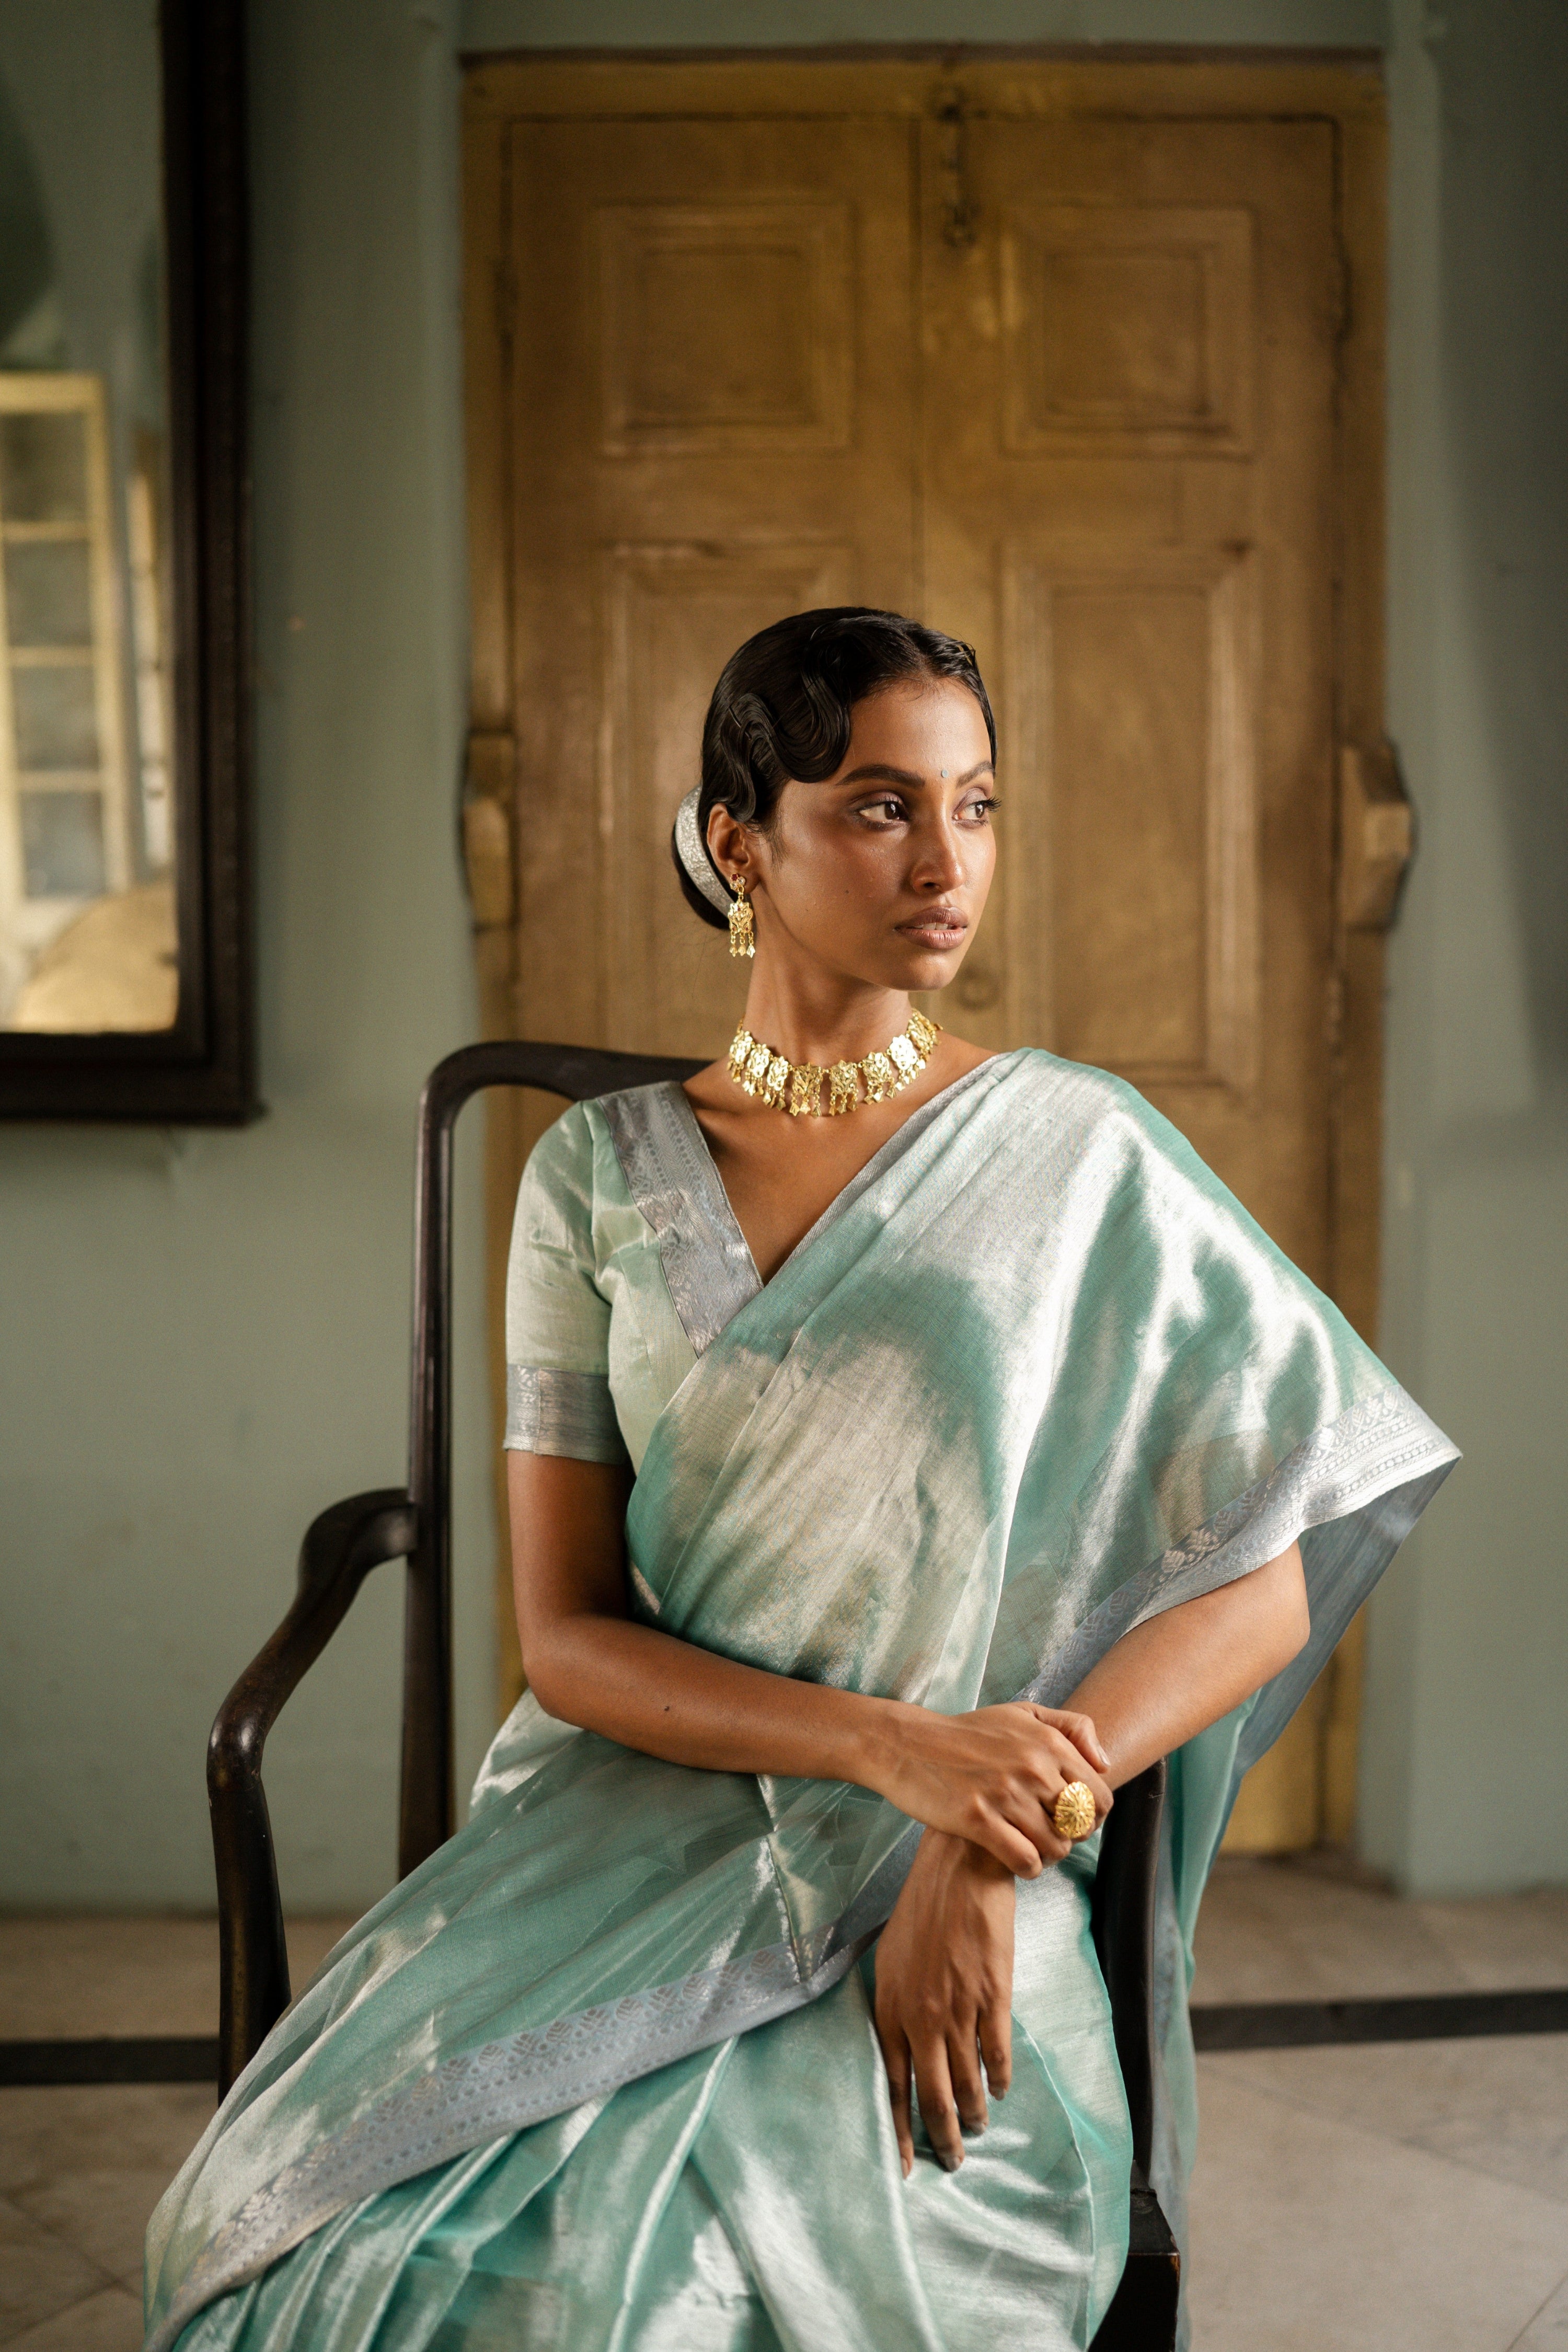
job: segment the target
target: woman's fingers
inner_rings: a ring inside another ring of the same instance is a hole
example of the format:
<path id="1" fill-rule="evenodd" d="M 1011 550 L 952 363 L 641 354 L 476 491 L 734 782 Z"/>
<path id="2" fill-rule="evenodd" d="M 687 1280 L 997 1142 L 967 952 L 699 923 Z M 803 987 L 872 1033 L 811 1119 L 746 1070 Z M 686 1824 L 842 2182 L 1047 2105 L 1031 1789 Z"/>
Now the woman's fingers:
<path id="1" fill-rule="evenodd" d="M 1046 1800 L 1046 1810 L 1054 1828 L 1053 1808 L 1061 1790 L 1073 1783 L 1080 1783 L 1089 1789 L 1094 1803 L 1097 1827 L 1107 1818 L 1113 1802 L 1112 1793 L 1099 1774 L 1090 1769 L 1080 1768 L 1066 1771 L 1060 1788 Z"/>
<path id="2" fill-rule="evenodd" d="M 978 2028 L 975 2021 L 953 2021 L 946 2039 L 922 2039 L 917 2052 L 892 2021 L 876 2021 L 901 2168 L 907 2179 L 913 2166 L 911 2085 L 917 2090 L 921 2117 L 938 2159 L 947 2170 L 956 2169 L 963 2159 L 963 2131 L 983 2132 L 988 2121 L 985 2080 L 995 2096 L 1002 2097 L 1010 2083 L 1010 2016 L 1004 2008 L 998 2018 Z"/>
<path id="3" fill-rule="evenodd" d="M 948 2070 L 961 2128 L 965 2133 L 984 2133 L 988 2120 L 984 2084 L 982 2076 L 975 2019 L 954 2018 L 947 2042 Z"/>
<path id="4" fill-rule="evenodd" d="M 947 2043 L 943 2038 L 923 2038 L 910 2045 L 921 2117 L 937 2159 L 945 2170 L 956 2170 L 963 2160 L 963 2141 L 949 2066 Z"/>
<path id="5" fill-rule="evenodd" d="M 1049 1811 L 1051 1798 L 1031 1797 L 1021 1792 L 1011 1798 L 1010 1826 L 1029 1843 L 1032 1863 L 1026 1872 L 1009 1862 L 1006 1865 L 1017 1875 L 1035 1877 L 1042 1865 L 1059 1862 L 1070 1850 L 1070 1843 L 1057 1831 Z"/>
<path id="6" fill-rule="evenodd" d="M 1011 1874 L 1032 1880 L 1040 1874 L 1043 1860 L 1059 1860 L 1059 1853 L 1045 1853 L 1042 1841 L 1054 1835 L 1053 1830 L 1040 1828 L 1037 1808 L 1033 1820 L 1019 1807 L 1019 1818 L 1014 1821 L 1004 1814 L 988 1811 L 979 1814 L 966 1832 L 973 1843 L 982 1847 Z"/>
<path id="7" fill-rule="evenodd" d="M 913 2162 L 911 2084 L 931 2151 L 946 2170 L 955 2170 L 963 2159 L 963 2132 L 983 2132 L 987 2123 L 987 2074 L 998 2095 L 1009 2081 L 1016 1893 L 1013 1872 L 973 1843 L 947 1833 L 927 1833 L 877 1948 L 874 2018 L 889 2085 L 895 2136 L 906 2178 Z"/>
<path id="8" fill-rule="evenodd" d="M 1054 1726 L 1047 1733 L 1051 1750 L 1051 1761 L 1056 1774 L 1059 1775 L 1059 1785 L 1052 1796 L 1074 1780 L 1080 1780 L 1091 1790 L 1099 1816 L 1102 1819 L 1110 1811 L 1113 1799 L 1109 1784 L 1076 1745 Z"/>
<path id="9" fill-rule="evenodd" d="M 1037 1707 L 1035 1711 L 1040 1717 L 1063 1731 L 1089 1764 L 1102 1774 L 1110 1770 L 1110 1759 L 1100 1740 L 1095 1725 L 1089 1717 L 1079 1712 Z"/>
<path id="10" fill-rule="evenodd" d="M 1095 1801 L 1098 1821 L 1103 1821 L 1111 1808 L 1114 1797 L 1107 1780 L 1049 1710 L 1030 1708 L 1040 1724 L 1040 1747 L 1035 1761 L 1043 1790 L 1041 1801 L 1047 1814 L 1058 1795 L 1073 1781 L 1080 1780 L 1089 1788 Z"/>
<path id="11" fill-rule="evenodd" d="M 1012 2032 L 1010 2001 L 997 2001 L 987 2009 L 978 2021 L 978 2046 L 991 2095 L 997 2099 L 1004 2098 L 1011 2084 Z"/>
<path id="12" fill-rule="evenodd" d="M 903 2176 L 907 2179 L 912 2170 L 913 2159 L 911 2098 L 911 2069 L 909 2047 L 901 2032 L 890 2027 L 885 2028 L 879 2019 L 877 2028 L 887 2074 L 894 2126 Z"/>

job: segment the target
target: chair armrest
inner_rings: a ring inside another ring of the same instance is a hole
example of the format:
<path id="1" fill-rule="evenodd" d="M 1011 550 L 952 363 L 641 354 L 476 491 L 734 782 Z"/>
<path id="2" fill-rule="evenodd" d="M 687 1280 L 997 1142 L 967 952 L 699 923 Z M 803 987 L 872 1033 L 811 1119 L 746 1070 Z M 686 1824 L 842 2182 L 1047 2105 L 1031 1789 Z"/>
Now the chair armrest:
<path id="1" fill-rule="evenodd" d="M 343 1619 L 368 1571 L 385 1561 L 406 1556 L 416 1545 L 417 1516 L 405 1489 L 382 1489 L 348 1498 L 323 1511 L 310 1527 L 300 1549 L 297 1596 L 282 1622 L 236 1684 L 216 1716 L 208 1742 L 207 1780 L 218 1893 L 220 1958 L 219 2093 L 225 2095 L 291 1997 L 274 1848 L 260 1769 L 266 1739 L 277 1716 Z"/>

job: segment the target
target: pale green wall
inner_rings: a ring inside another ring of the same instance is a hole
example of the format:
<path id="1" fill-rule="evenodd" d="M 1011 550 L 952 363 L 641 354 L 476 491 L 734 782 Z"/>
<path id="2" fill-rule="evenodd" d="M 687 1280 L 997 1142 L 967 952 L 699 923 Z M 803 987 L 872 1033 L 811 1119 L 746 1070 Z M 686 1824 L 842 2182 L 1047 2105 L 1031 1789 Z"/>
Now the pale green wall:
<path id="1" fill-rule="evenodd" d="M 261 1081 L 268 1116 L 240 1133 L 0 1126 L 4 1628 L 0 1639 L 0 1885 L 12 1904 L 210 1905 L 212 1882 L 202 1770 L 205 1732 L 225 1687 L 286 1606 L 302 1526 L 326 1502 L 403 1476 L 413 1105 L 425 1070 L 473 1032 L 472 992 L 453 823 L 464 719 L 459 407 L 456 339 L 455 81 L 447 28 L 437 15 L 372 0 L 270 0 L 254 9 L 256 562 Z M 269 1777 L 288 1894 L 303 1904 L 360 1903 L 384 1888 L 392 1869 L 399 1572 L 385 1569 L 274 1734 Z M 472 1435 L 460 1486 L 463 1750 L 470 1759 L 489 1693 L 487 1498 L 476 1461 L 485 1414 L 470 1266 L 459 1413 Z"/>
<path id="2" fill-rule="evenodd" d="M 1568 15 L 1555 0 L 1451 0 L 1440 12 L 1397 0 L 1392 77 L 1394 123 L 1390 719 L 1421 819 L 1421 846 L 1391 959 L 1385 1351 L 1468 1457 L 1387 1580 L 1373 1614 L 1362 1820 L 1367 1853 L 1414 1891 L 1464 1891 L 1568 1879 L 1567 1576 L 1559 1492 L 1568 1452 Z"/>
<path id="3" fill-rule="evenodd" d="M 1109 0 L 1091 5 L 700 0 L 658 7 L 586 0 L 270 0 L 254 10 L 261 1020 L 266 1121 L 240 1135 L 0 1129 L 1 1452 L 8 1599 L 0 1646 L 0 1885 L 13 1903 L 204 1904 L 210 1891 L 200 1751 L 216 1697 L 285 1604 L 300 1528 L 326 1500 L 401 1475 L 411 1104 L 423 1070 L 473 1025 L 465 922 L 451 828 L 463 716 L 453 47 L 955 38 L 1380 43 L 1389 26 L 1382 5 Z M 1394 963 L 1388 1356 L 1468 1452 L 1376 1612 L 1365 1821 L 1370 1851 L 1420 1887 L 1568 1878 L 1568 1814 L 1561 1782 L 1562 1543 L 1547 1522 L 1551 1442 L 1561 1427 L 1565 1113 L 1563 973 L 1563 434 L 1548 419 L 1565 371 L 1551 91 L 1562 121 L 1561 18 L 1547 0 L 1453 0 L 1446 45 L 1423 43 L 1418 10 L 1396 0 L 1393 74 L 1396 159 L 1392 637 L 1394 721 L 1423 819 L 1423 848 Z M 288 1889 L 297 1901 L 357 1903 L 390 1872 L 398 1571 L 386 1570 L 273 1735 L 271 1781 Z M 482 1372 L 471 1262 L 459 1393 L 463 1749 L 473 1757 L 489 1693 Z M 1500 1838 L 1454 1792 L 1463 1774 L 1493 1760 L 1525 1794 Z"/>

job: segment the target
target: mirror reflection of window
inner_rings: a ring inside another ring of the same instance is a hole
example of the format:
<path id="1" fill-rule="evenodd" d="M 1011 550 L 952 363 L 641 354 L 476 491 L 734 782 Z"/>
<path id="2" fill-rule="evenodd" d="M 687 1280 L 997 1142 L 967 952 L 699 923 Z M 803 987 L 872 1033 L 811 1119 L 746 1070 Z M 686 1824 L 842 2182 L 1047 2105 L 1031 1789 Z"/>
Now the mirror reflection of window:
<path id="1" fill-rule="evenodd" d="M 171 756 L 172 738 L 171 685 L 163 622 L 159 436 L 142 427 L 135 436 L 134 459 L 127 488 L 127 518 L 132 635 L 134 655 L 142 853 L 149 871 L 165 874 L 172 865 L 174 850 Z"/>
<path id="2" fill-rule="evenodd" d="M 164 522 L 164 390 L 155 13 L 75 0 L 115 52 L 115 73 L 92 79 L 107 108 L 101 139 L 64 142 L 50 110 L 58 84 L 50 10 L 27 9 L 0 23 L 0 1029 L 63 1033 L 162 1030 L 174 1024 L 178 1003 L 167 533 Z"/>

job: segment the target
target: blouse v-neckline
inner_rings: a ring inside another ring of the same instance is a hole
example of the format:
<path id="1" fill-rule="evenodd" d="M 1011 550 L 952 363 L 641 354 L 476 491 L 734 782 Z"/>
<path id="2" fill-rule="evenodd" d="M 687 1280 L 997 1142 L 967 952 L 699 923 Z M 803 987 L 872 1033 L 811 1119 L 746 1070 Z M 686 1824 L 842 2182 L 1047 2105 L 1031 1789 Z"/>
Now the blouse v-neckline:
<path id="1" fill-rule="evenodd" d="M 679 1081 L 664 1081 L 598 1097 L 632 1202 L 656 1235 L 671 1301 L 695 1353 L 701 1355 L 737 1312 L 765 1287 L 691 1102 Z M 1013 1057 L 993 1055 L 950 1083 L 913 1112 L 834 1197 L 769 1279 L 775 1280 L 882 1175 L 950 1104 L 980 1076 Z"/>

